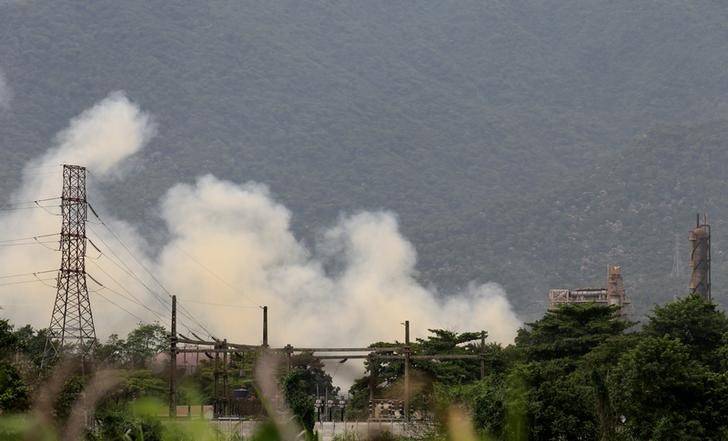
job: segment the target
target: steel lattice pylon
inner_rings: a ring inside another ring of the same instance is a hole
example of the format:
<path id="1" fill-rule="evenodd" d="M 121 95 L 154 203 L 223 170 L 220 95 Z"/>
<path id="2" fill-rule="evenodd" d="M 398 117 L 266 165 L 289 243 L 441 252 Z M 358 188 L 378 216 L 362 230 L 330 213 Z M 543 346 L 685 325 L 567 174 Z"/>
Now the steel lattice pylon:
<path id="1" fill-rule="evenodd" d="M 65 348 L 84 356 L 88 354 L 96 337 L 93 319 L 87 286 L 85 267 L 87 206 L 86 193 L 86 168 L 74 165 L 63 165 L 63 186 L 61 207 L 62 217 L 62 226 L 60 238 L 61 265 L 57 278 L 57 292 L 50 323 L 48 339 L 46 346 L 46 357 L 56 357 Z"/>

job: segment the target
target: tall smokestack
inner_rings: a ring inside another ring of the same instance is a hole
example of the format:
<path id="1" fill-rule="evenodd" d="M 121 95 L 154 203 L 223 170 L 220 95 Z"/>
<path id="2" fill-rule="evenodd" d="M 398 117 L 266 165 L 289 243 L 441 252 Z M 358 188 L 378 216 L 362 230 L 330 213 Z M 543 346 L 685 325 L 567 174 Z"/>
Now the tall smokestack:
<path id="1" fill-rule="evenodd" d="M 690 231 L 689 239 L 691 243 L 691 256 L 690 263 L 692 271 L 690 285 L 690 294 L 699 295 L 707 299 L 711 299 L 711 266 L 710 233 L 710 225 L 707 224 L 707 218 L 704 214 L 702 224 L 698 213 L 696 220 L 696 227 Z"/>
<path id="2" fill-rule="evenodd" d="M 608 265 L 607 299 L 609 305 L 614 306 L 624 307 L 626 302 L 626 296 L 623 284 L 620 266 Z"/>

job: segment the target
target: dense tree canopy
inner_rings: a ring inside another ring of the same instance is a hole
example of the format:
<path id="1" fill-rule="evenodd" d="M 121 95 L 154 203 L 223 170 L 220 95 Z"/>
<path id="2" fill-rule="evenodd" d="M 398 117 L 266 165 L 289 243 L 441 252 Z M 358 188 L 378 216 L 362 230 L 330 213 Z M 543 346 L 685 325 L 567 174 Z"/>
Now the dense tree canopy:
<path id="1" fill-rule="evenodd" d="M 693 359 L 689 347 L 676 338 L 647 336 L 637 346 L 622 356 L 610 379 L 610 387 L 615 406 L 624 418 L 626 430 L 636 439 L 663 440 L 723 440 L 728 421 L 728 377 L 711 371 L 697 359 Z"/>
<path id="2" fill-rule="evenodd" d="M 724 336 L 728 330 L 728 319 L 724 313 L 718 310 L 715 304 L 699 296 L 689 296 L 678 301 L 656 307 L 643 329 L 644 335 L 672 337 L 679 340 L 690 353 L 691 357 L 707 363 L 712 367 L 717 367 L 721 360 L 716 351 L 723 343 Z"/>
<path id="3" fill-rule="evenodd" d="M 500 440 L 666 441 L 691 440 L 723 441 L 728 437 L 728 322 L 725 313 L 708 300 L 691 296 L 657 307 L 640 329 L 630 329 L 634 323 L 623 320 L 617 308 L 590 304 L 566 305 L 552 311 L 520 330 L 514 344 L 505 348 L 493 343 L 482 344 L 480 333 L 432 329 L 427 337 L 416 339 L 409 347 L 413 355 L 453 354 L 478 355 L 477 359 L 439 360 L 420 358 L 411 360 L 411 403 L 415 409 L 438 418 L 446 428 L 452 406 L 466 409 L 473 423 L 485 438 Z M 163 429 L 152 420 L 129 413 L 129 403 L 149 398 L 166 399 L 167 389 L 165 368 L 153 370 L 148 362 L 166 346 L 164 328 L 156 324 L 138 326 L 123 339 L 115 335 L 96 345 L 96 355 L 123 371 L 118 384 L 99 401 L 97 435 L 108 438 L 121 429 L 158 436 Z M 38 352 L 42 353 L 45 333 L 26 326 L 16 329 L 4 319 L 0 324 L 0 412 L 26 411 L 35 388 L 46 386 L 39 382 Z M 316 389 L 338 393 L 321 361 L 308 352 L 290 358 L 290 368 L 277 372 L 285 399 L 299 422 L 312 435 Z M 370 390 L 376 398 L 401 398 L 404 368 L 402 359 L 372 358 L 365 363 L 366 375 L 354 382 L 346 418 L 366 418 Z M 194 374 L 181 376 L 180 403 L 213 403 L 214 356 L 202 358 Z M 72 375 L 62 385 L 54 404 L 55 416 L 62 423 L 87 385 L 82 376 Z M 254 388 L 252 376 L 256 360 L 254 353 L 229 357 L 228 383 L 231 388 Z M 392 348 L 379 355 L 402 355 L 406 349 L 398 342 L 377 342 L 371 346 Z M 480 356 L 485 361 L 486 375 L 481 379 Z"/>
<path id="4" fill-rule="evenodd" d="M 500 360 L 483 380 L 472 379 L 460 384 L 447 374 L 458 365 L 437 368 L 446 375 L 434 377 L 435 401 L 442 407 L 457 403 L 469 407 L 474 423 L 482 432 L 498 439 L 539 440 L 724 440 L 728 434 L 728 361 L 728 337 L 725 314 L 709 301 L 697 297 L 689 296 L 657 308 L 640 330 L 629 330 L 635 324 L 622 319 L 617 308 L 589 304 L 564 306 L 546 313 L 543 317 L 520 330 L 513 346 L 487 356 Z M 433 330 L 434 335 L 420 343 L 445 350 L 454 348 L 443 343 L 456 341 L 454 334 Z M 388 374 L 387 384 L 396 381 L 401 372 L 395 364 L 380 367 Z M 369 382 L 362 380 L 351 389 L 354 393 L 365 390 Z M 378 388 L 387 388 L 379 382 Z"/>
<path id="5" fill-rule="evenodd" d="M 559 359 L 573 360 L 586 354 L 609 338 L 620 334 L 631 325 L 627 322 L 618 319 L 618 309 L 614 307 L 607 307 L 590 304 L 567 304 L 554 311 L 547 311 L 543 318 L 520 330 L 516 339 L 516 346 L 521 350 L 528 361 L 539 361 Z"/>

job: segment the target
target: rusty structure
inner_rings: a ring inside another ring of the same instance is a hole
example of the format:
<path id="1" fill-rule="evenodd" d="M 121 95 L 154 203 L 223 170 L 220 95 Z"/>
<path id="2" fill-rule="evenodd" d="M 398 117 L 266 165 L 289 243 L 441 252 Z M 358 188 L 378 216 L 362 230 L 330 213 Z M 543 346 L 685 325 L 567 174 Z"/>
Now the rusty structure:
<path id="1" fill-rule="evenodd" d="M 690 268 L 691 266 L 691 277 L 689 289 L 691 295 L 698 295 L 711 300 L 711 233 L 710 226 L 707 222 L 707 216 L 703 215 L 702 224 L 699 213 L 696 219 L 696 227 L 690 231 L 689 238 L 691 245 Z"/>
<path id="2" fill-rule="evenodd" d="M 628 303 L 623 285 L 623 281 L 621 273 L 621 266 L 609 265 L 608 268 L 607 291 L 607 304 L 621 307 Z"/>
<path id="3" fill-rule="evenodd" d="M 585 303 L 594 304 L 600 304 L 620 307 L 624 315 L 625 309 L 631 302 L 626 296 L 620 266 L 609 265 L 607 273 L 607 288 L 601 288 L 559 289 L 549 289 L 549 310 L 554 310 L 565 304 L 581 304 Z"/>
<path id="4" fill-rule="evenodd" d="M 74 165 L 63 165 L 63 187 L 61 201 L 62 226 L 60 236 L 61 265 L 58 272 L 56 285 L 57 291 L 51 318 L 44 356 L 44 361 L 58 356 L 63 349 L 80 354 L 83 358 L 88 354 L 96 338 L 93 317 L 90 304 L 85 270 L 87 205 L 86 194 L 86 167 Z"/>

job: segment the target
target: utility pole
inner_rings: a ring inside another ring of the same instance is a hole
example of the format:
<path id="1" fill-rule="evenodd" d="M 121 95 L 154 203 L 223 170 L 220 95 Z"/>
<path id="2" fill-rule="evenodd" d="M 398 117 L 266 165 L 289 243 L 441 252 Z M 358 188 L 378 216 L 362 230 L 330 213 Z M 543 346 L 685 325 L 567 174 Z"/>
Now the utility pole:
<path id="1" fill-rule="evenodd" d="M 176 417 L 177 396 L 176 391 L 176 376 L 177 340 L 176 319 L 177 309 L 176 311 L 177 302 L 176 295 L 172 295 L 172 300 L 171 330 L 170 339 L 170 385 L 169 412 L 169 416 L 173 418 Z"/>
<path id="2" fill-rule="evenodd" d="M 227 351 L 223 352 L 223 401 L 222 412 L 223 416 L 228 416 L 229 409 L 228 378 L 228 352 L 227 352 L 228 347 L 227 343 L 227 339 L 224 339 L 222 345 L 224 346 L 221 348 Z"/>
<path id="3" fill-rule="evenodd" d="M 481 349 L 480 370 L 480 376 L 481 380 L 484 379 L 485 375 L 485 345 L 486 333 L 483 329 L 483 331 L 481 331 Z"/>
<path id="4" fill-rule="evenodd" d="M 80 354 L 82 370 L 86 358 L 91 351 L 96 338 L 87 285 L 85 267 L 87 206 L 86 193 L 86 167 L 74 165 L 63 165 L 63 186 L 61 200 L 62 225 L 60 236 L 61 265 L 57 278 L 57 290 L 42 362 L 44 364 L 59 356 L 61 352 L 67 348 Z"/>
<path id="5" fill-rule="evenodd" d="M 369 377 L 369 400 L 370 414 L 369 419 L 373 419 L 376 413 L 375 408 L 374 402 L 375 398 L 375 392 L 377 381 L 377 366 L 375 363 L 375 359 L 370 353 L 367 358 L 369 365 L 370 376 Z"/>
<path id="6" fill-rule="evenodd" d="M 290 372 L 292 368 L 292 364 L 293 346 L 289 344 L 288 344 L 283 348 L 285 352 L 286 358 L 287 373 L 291 373 Z"/>
<path id="7" fill-rule="evenodd" d="M 267 305 L 262 307 L 263 311 L 263 347 L 266 348 L 268 347 L 268 309 Z"/>
<path id="8" fill-rule="evenodd" d="M 410 412 L 409 403 L 410 399 L 409 394 L 410 393 L 409 388 L 410 352 L 411 354 L 410 341 L 410 331 L 409 322 L 408 320 L 404 322 L 405 330 L 404 367 L 404 421 L 407 423 L 410 419 Z"/>
<path id="9" fill-rule="evenodd" d="M 222 348 L 219 343 L 215 343 L 214 347 L 215 351 L 214 366 L 213 376 L 214 380 L 213 385 L 213 394 L 214 398 L 213 407 L 213 417 L 217 419 L 220 415 L 220 407 L 219 384 L 219 380 L 220 374 L 219 370 L 220 354 L 217 350 Z"/>

